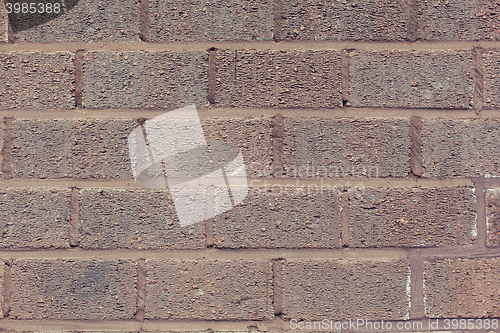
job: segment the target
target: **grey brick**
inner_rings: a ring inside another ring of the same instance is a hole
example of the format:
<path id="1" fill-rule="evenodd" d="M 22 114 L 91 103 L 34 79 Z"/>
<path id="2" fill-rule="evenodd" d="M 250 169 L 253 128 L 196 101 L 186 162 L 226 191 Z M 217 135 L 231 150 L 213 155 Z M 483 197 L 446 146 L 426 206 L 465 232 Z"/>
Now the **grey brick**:
<path id="1" fill-rule="evenodd" d="M 472 81 L 472 57 L 470 51 L 356 51 L 351 53 L 349 100 L 354 107 L 394 107 L 417 108 L 440 108 L 467 109 L 472 107 L 473 86 Z"/>
<path id="2" fill-rule="evenodd" d="M 69 52 L 63 52 L 45 53 L 39 52 L 19 53 L 13 52 L 11 53 L 0 53 L 0 82 L 4 82 L 0 86 L 0 96 L 4 96 L 0 100 L 0 108 L 8 109 L 17 108 L 48 109 L 71 109 L 75 107 L 74 88 L 74 67 L 73 60 L 74 54 Z"/>
<path id="3" fill-rule="evenodd" d="M 150 13 L 149 36 L 149 41 L 155 42 L 164 41 L 188 41 L 243 40 L 273 40 L 273 2 L 269 0 L 254 0 L 246 1 L 240 0 L 220 1 L 196 0 L 192 1 L 184 0 L 151 0 L 149 8 Z"/>
<path id="4" fill-rule="evenodd" d="M 273 315 L 272 304 L 272 274 L 271 263 L 267 261 L 228 260 L 224 261 L 188 260 L 146 260 L 147 269 L 146 300 L 145 319 L 197 320 L 260 320 L 271 319 Z"/>
<path id="5" fill-rule="evenodd" d="M 123 52 L 95 51 L 84 54 L 83 73 L 84 86 L 83 93 L 83 107 L 88 108 L 178 108 L 192 104 L 201 107 L 209 104 L 206 98 L 207 88 L 207 53 L 203 51 L 193 51 L 179 52 L 169 51 L 147 52 Z"/>
<path id="6" fill-rule="evenodd" d="M 136 309 L 136 266 L 134 262 L 127 260 L 102 261 L 98 260 L 44 260 L 30 259 L 28 260 L 14 260 L 10 269 L 9 277 L 11 281 L 11 299 L 9 317 L 15 319 L 83 319 L 87 320 L 124 319 L 132 319 Z"/>
<path id="7" fill-rule="evenodd" d="M 9 24 L 8 17 L 5 6 L 0 6 L 0 43 L 7 43 L 8 41 L 8 28 Z"/>
<path id="8" fill-rule="evenodd" d="M 500 78 L 499 72 L 500 70 L 500 52 L 492 50 L 484 53 L 483 57 L 484 71 L 484 104 L 485 108 L 490 109 L 496 109 L 500 107 L 500 82 L 499 84 Z"/>
<path id="9" fill-rule="evenodd" d="M 500 189 L 488 189 L 486 192 L 486 210 L 487 232 L 487 238 L 486 245 L 489 247 L 500 247 Z"/>
<path id="10" fill-rule="evenodd" d="M 456 246 L 473 244 L 477 232 L 476 227 L 475 196 L 473 188 L 463 187 L 459 188 L 426 188 L 366 190 L 362 195 L 350 195 L 350 220 L 350 247 L 383 247 Z"/>

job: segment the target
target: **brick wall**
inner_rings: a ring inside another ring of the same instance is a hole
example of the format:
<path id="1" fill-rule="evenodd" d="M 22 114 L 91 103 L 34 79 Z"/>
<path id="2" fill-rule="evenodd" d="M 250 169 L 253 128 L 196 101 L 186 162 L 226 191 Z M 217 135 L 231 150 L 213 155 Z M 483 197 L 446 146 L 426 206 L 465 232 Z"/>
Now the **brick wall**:
<path id="1" fill-rule="evenodd" d="M 445 331 L 447 320 L 458 319 L 458 331 L 500 332 L 492 323 L 500 318 L 500 139 L 500 5 L 495 1 L 359 0 L 355 1 L 277 0 L 178 0 L 64 1 L 67 13 L 39 26 L 16 32 L 9 23 L 5 8 L 0 6 L 0 211 L 0 310 L 0 331 L 61 332 L 292 332 L 292 322 L 368 320 L 424 326 L 410 331 L 428 332 L 430 320 Z M 242 150 L 250 191 L 243 202 L 227 212 L 197 224 L 181 228 L 169 190 L 144 189 L 136 186 L 130 165 L 127 136 L 147 119 L 195 103 L 207 140 L 234 143 Z M 307 331 L 357 331 L 351 327 L 313 327 Z M 460 326 L 464 318 L 477 329 Z"/>

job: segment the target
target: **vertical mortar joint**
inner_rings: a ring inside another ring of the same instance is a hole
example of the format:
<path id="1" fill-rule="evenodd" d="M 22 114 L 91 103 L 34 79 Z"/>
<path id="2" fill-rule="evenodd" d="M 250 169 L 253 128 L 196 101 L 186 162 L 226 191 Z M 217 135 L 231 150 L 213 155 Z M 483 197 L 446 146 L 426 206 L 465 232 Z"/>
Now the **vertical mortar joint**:
<path id="1" fill-rule="evenodd" d="M 139 37 L 141 41 L 148 42 L 149 40 L 149 23 L 150 19 L 149 4 L 149 0 L 139 0 Z"/>
<path id="2" fill-rule="evenodd" d="M 409 42 L 414 42 L 418 40 L 418 0 L 408 0 L 408 2 L 406 8 L 407 14 L 407 33 L 406 40 Z"/>
<path id="3" fill-rule="evenodd" d="M 421 177 L 423 174 L 422 151 L 422 128 L 423 126 L 421 117 L 413 116 L 410 121 L 410 174 L 417 177 Z"/>
<path id="4" fill-rule="evenodd" d="M 283 13 L 283 5 L 282 0 L 274 0 L 273 3 L 273 36 L 274 42 L 278 43 L 282 41 L 283 25 L 285 19 Z"/>
<path id="5" fill-rule="evenodd" d="M 277 318 L 282 315 L 284 311 L 283 308 L 283 290 L 284 286 L 283 281 L 283 271 L 282 273 L 284 258 L 276 258 L 272 260 L 273 285 L 273 300 L 274 314 Z"/>
<path id="6" fill-rule="evenodd" d="M 473 104 L 474 110 L 478 115 L 484 107 L 484 73 L 483 54 L 484 50 L 480 47 L 474 47 L 472 53 L 473 77 Z"/>
<path id="7" fill-rule="evenodd" d="M 13 134 L 12 125 L 15 119 L 12 117 L 4 117 L 3 121 L 4 127 L 4 141 L 2 149 L 2 159 L 1 168 L 4 179 L 13 179 L 12 170 L 12 154 L 14 138 Z"/>
<path id="8" fill-rule="evenodd" d="M 147 275 L 146 268 L 146 263 L 145 259 L 141 258 L 137 261 L 137 285 L 136 283 L 137 296 L 136 303 L 137 307 L 137 311 L 134 316 L 134 319 L 138 321 L 144 321 L 145 314 L 146 294 L 146 279 Z"/>
<path id="9" fill-rule="evenodd" d="M 215 106 L 216 102 L 217 74 L 217 65 L 216 61 L 217 53 L 217 48 L 213 47 L 208 50 L 208 69 L 207 78 L 208 84 L 207 99 L 210 106 Z"/>
<path id="10" fill-rule="evenodd" d="M 75 72 L 75 98 L 76 108 L 83 108 L 83 67 L 85 50 L 82 49 L 77 50 L 74 58 Z"/>

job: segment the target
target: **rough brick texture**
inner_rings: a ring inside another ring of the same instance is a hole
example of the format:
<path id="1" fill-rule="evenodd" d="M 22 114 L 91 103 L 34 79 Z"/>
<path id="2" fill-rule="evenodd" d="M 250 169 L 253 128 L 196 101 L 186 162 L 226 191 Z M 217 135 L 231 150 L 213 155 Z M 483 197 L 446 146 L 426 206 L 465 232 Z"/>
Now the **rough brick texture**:
<path id="1" fill-rule="evenodd" d="M 204 223 L 199 223 L 185 227 L 180 226 L 172 199 L 168 191 L 128 190 L 112 190 L 90 189 L 80 191 L 80 226 L 79 230 L 81 247 L 92 249 L 108 249 L 123 248 L 146 249 L 196 249 L 205 247 Z"/>
<path id="2" fill-rule="evenodd" d="M 308 108 L 317 107 L 324 107 L 331 108 L 341 106 L 340 83 L 340 70 L 341 62 L 340 53 L 336 51 L 291 51 L 259 50 L 219 50 L 216 55 L 217 71 L 217 86 L 216 105 L 222 107 L 304 107 Z"/>
<path id="3" fill-rule="evenodd" d="M 499 119 L 481 119 L 459 120 L 425 119 L 423 123 L 421 136 L 422 144 L 422 162 L 424 170 L 423 177 L 475 177 L 481 175 L 491 175 L 496 176 L 500 175 L 498 167 L 500 163 L 500 155 L 497 147 L 500 145 Z"/>
<path id="4" fill-rule="evenodd" d="M 87 120 L 24 120 L 14 121 L 12 127 L 15 134 L 12 156 L 12 172 L 14 177 L 27 178 L 132 178 L 127 141 L 127 136 L 139 124 L 132 120 L 121 120 L 89 119 Z"/>
<path id="5" fill-rule="evenodd" d="M 271 263 L 267 261 L 248 261 L 240 260 L 224 261 L 188 260 L 184 261 L 166 260 L 146 260 L 147 271 L 146 300 L 145 318 L 156 318 L 186 320 L 256 320 L 271 319 L 273 314 L 271 302 L 272 292 L 272 280 Z"/>
<path id="6" fill-rule="evenodd" d="M 302 40 L 360 40 L 383 41 L 404 41 L 407 33 L 406 12 L 406 5 L 403 1 L 383 0 L 372 1 L 364 0 L 354 2 L 346 1 L 293 0 L 291 1 L 283 1 L 283 39 Z"/>
<path id="7" fill-rule="evenodd" d="M 13 53 L 0 53 L 0 94 L 0 108 L 6 109 L 21 108 L 44 109 L 70 109 L 75 107 L 74 88 L 74 66 L 73 62 L 74 54 L 69 52 L 65 52 L 43 53 L 39 52 L 21 53 L 11 52 Z"/>
<path id="8" fill-rule="evenodd" d="M 369 119 L 342 119 L 328 120 L 324 119 L 298 118 L 285 118 L 284 161 L 286 174 L 294 175 L 294 169 L 298 177 L 323 177 L 327 178 L 340 177 L 406 177 L 409 172 L 409 121 L 402 119 L 381 120 Z M 307 172 L 308 167 L 311 171 Z"/>
<path id="9" fill-rule="evenodd" d="M 486 198 L 487 238 L 487 246 L 492 247 L 500 247 L 500 189 L 488 189 L 486 193 Z"/>
<path id="10" fill-rule="evenodd" d="M 395 107 L 418 108 L 440 108 L 467 109 L 472 107 L 473 88 L 472 83 L 472 58 L 471 51 L 356 51 L 351 53 L 349 100 L 352 105 L 358 107 Z"/>
<path id="11" fill-rule="evenodd" d="M 474 189 L 466 187 L 460 188 L 430 188 L 366 190 L 363 194 L 350 195 L 350 224 L 350 247 L 417 247 L 469 245 L 474 243 L 476 232 L 476 218 Z"/>
<path id="12" fill-rule="evenodd" d="M 14 260 L 10 269 L 11 295 L 9 317 L 15 319 L 123 319 L 132 319 L 136 309 L 136 264 L 129 260 L 100 261 L 96 260 L 89 261 L 71 260 L 42 260 L 30 259 L 28 260 Z"/>
<path id="13" fill-rule="evenodd" d="M 484 70 L 484 102 L 485 108 L 492 109 L 498 108 L 500 105 L 500 77 L 499 73 L 500 69 L 500 52 L 492 50 L 483 54 Z"/>
<path id="14" fill-rule="evenodd" d="M 494 259 L 446 259 L 425 263 L 424 281 L 425 305 L 425 313 L 427 317 L 436 318 L 500 318 L 500 285 L 496 282 L 500 273 L 500 263 L 499 258 Z"/>
<path id="15" fill-rule="evenodd" d="M 8 28 L 9 24 L 8 17 L 5 6 L 0 6 L 0 43 L 7 43 L 8 41 Z"/>
<path id="16" fill-rule="evenodd" d="M 21 189 L 17 190 L 13 189 L 6 190 L 2 189 L 0 192 L 0 225 L 2 232 L 2 237 L 0 240 L 0 248 L 15 249 L 68 248 L 68 230 L 70 190 L 64 189 L 55 189 L 51 190 L 45 189 L 36 190 L 32 189 Z"/>
<path id="17" fill-rule="evenodd" d="M 291 318 L 307 320 L 321 320 L 325 318 L 336 320 L 358 318 L 377 318 L 377 320 L 394 320 L 408 318 L 409 310 L 408 280 L 409 276 L 409 265 L 403 260 L 381 261 L 372 261 L 316 260 L 314 261 L 296 261 L 283 263 L 283 281 L 284 285 L 283 300 L 284 314 L 286 318 Z"/>
<path id="18" fill-rule="evenodd" d="M 311 188 L 308 195 L 308 188 L 296 189 L 295 181 L 291 181 L 287 188 L 274 186 L 271 192 L 271 184 L 266 187 L 265 180 L 252 180 L 249 185 L 263 186 L 252 189 L 243 202 L 236 206 L 230 211 L 216 217 L 214 224 L 214 239 L 217 247 L 242 248 L 336 248 L 341 247 L 340 238 L 341 223 L 340 218 L 340 196 L 337 188 L 330 191 L 325 189 L 323 193 L 318 188 Z"/>
<path id="19" fill-rule="evenodd" d="M 220 2 L 204 0 L 189 1 L 185 0 L 180 1 L 176 0 L 151 0 L 149 6 L 150 17 L 149 30 L 149 41 L 153 42 L 166 41 L 204 41 L 227 40 L 273 40 L 273 0 L 233 0 Z"/>
<path id="20" fill-rule="evenodd" d="M 91 108 L 178 108 L 195 103 L 198 108 L 209 104 L 206 98 L 207 86 L 207 53 L 203 51 L 176 52 L 170 51 L 146 52 L 121 52 L 97 51 L 84 54 L 83 69 L 83 107 Z"/>

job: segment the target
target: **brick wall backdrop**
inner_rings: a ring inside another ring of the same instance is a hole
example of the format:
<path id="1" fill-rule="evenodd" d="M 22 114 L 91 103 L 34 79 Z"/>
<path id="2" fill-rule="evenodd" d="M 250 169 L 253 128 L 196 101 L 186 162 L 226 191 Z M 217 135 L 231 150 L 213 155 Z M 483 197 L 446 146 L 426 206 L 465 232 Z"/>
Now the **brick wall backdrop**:
<path id="1" fill-rule="evenodd" d="M 446 319 L 474 319 L 472 323 L 500 318 L 500 97 L 500 2 L 491 0 L 460 1 L 428 0 L 259 0 L 128 0 L 118 1 L 80 0 L 70 12 L 42 25 L 15 33 L 9 25 L 5 7 L 0 5 L 0 211 L 0 310 L 0 332 L 291 332 L 290 321 L 355 320 L 423 322 L 426 333 L 429 319 L 438 319 L 442 330 Z M 141 189 L 134 183 L 126 137 L 146 119 L 195 103 L 208 141 L 231 142 L 242 148 L 250 189 L 247 198 L 231 211 L 188 227 L 180 227 L 169 191 Z M 496 326 L 473 330 L 460 327 L 453 331 L 500 332 Z M 68 8 L 77 2 L 65 0 Z"/>

